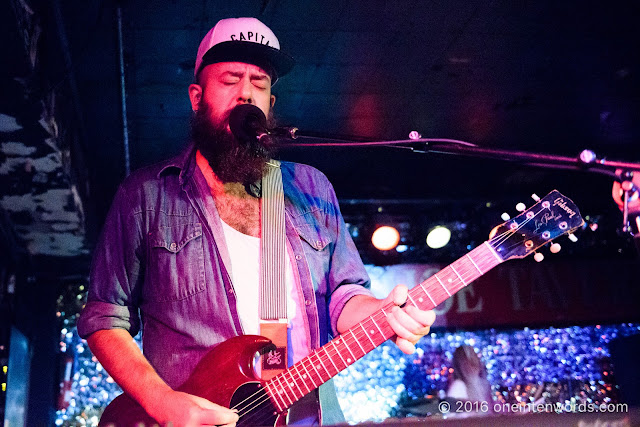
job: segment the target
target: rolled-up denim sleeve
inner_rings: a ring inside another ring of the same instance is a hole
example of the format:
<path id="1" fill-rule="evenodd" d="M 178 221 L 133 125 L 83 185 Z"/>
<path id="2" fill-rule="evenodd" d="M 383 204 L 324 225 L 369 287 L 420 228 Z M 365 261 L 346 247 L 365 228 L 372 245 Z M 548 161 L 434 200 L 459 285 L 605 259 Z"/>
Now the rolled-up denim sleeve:
<path id="1" fill-rule="evenodd" d="M 332 236 L 333 243 L 329 276 L 330 297 L 329 304 L 329 312 L 331 328 L 334 335 L 338 335 L 337 326 L 338 320 L 347 302 L 356 295 L 364 295 L 373 296 L 370 290 L 370 280 L 362 262 L 361 258 L 348 230 L 340 211 L 337 198 L 331 185 L 327 180 L 326 209 L 326 226 Z"/>
<path id="2" fill-rule="evenodd" d="M 338 335 L 337 326 L 338 319 L 347 302 L 353 297 L 359 295 L 365 295 L 373 297 L 373 295 L 370 290 L 362 285 L 358 285 L 342 284 L 332 293 L 329 305 L 329 310 L 331 322 L 331 326 L 334 336 Z"/>
<path id="3" fill-rule="evenodd" d="M 127 192 L 123 183 L 115 197 L 93 256 L 87 302 L 82 312 L 77 325 L 79 335 L 84 338 L 99 330 L 119 328 L 127 330 L 134 337 L 140 329 L 140 318 L 138 308 L 138 291 L 141 280 L 141 250 L 142 235 L 131 196 Z"/>

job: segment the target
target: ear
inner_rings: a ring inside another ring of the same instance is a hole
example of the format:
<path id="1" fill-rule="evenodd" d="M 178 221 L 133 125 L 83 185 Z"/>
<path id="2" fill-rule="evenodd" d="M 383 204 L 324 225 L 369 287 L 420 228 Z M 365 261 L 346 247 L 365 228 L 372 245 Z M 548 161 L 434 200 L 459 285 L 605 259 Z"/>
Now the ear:
<path id="1" fill-rule="evenodd" d="M 270 98 L 270 106 L 273 107 L 275 103 L 276 99 L 275 95 L 271 95 Z"/>
<path id="2" fill-rule="evenodd" d="M 189 87 L 189 96 L 192 107 L 192 109 L 194 112 L 198 110 L 199 105 L 202 95 L 203 91 L 202 87 L 198 84 L 191 84 Z"/>

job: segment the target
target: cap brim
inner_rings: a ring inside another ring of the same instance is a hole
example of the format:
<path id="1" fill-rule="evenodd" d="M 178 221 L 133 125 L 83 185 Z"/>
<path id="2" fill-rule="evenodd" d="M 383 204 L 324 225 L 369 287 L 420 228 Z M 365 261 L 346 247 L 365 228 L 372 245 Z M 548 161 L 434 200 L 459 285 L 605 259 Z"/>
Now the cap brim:
<path id="1" fill-rule="evenodd" d="M 262 68 L 271 74 L 273 84 L 280 77 L 288 73 L 292 68 L 295 62 L 292 57 L 275 48 L 252 42 L 240 41 L 226 41 L 215 45 L 207 51 L 203 57 L 199 68 L 196 72 L 196 75 L 207 65 L 220 62 L 243 62 L 253 64 Z"/>

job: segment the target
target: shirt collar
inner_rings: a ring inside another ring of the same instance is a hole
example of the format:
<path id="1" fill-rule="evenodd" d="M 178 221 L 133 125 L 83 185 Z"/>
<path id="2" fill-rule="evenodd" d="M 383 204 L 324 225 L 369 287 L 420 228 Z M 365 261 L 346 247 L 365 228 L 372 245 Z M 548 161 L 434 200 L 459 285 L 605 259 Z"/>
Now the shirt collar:
<path id="1" fill-rule="evenodd" d="M 156 176 L 159 178 L 166 173 L 173 169 L 179 170 L 179 181 L 180 185 L 183 185 L 193 173 L 194 169 L 196 165 L 195 158 L 196 149 L 194 143 L 192 142 L 177 156 L 171 159 L 165 163 Z"/>

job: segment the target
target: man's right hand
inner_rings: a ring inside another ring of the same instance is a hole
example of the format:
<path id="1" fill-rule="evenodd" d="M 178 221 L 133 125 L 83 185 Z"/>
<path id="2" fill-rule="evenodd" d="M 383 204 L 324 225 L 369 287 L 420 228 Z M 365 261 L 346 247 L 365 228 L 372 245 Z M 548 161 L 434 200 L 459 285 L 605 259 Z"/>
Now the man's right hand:
<path id="1" fill-rule="evenodd" d="M 93 353 L 107 371 L 128 395 L 142 406 L 146 412 L 163 426 L 171 422 L 173 427 L 193 427 L 205 425 L 225 425 L 232 426 L 236 424 L 238 416 L 233 410 L 220 406 L 198 396 L 172 390 L 158 375 L 141 352 L 127 331 L 120 329 L 97 330 L 86 339 Z"/>
<path id="2" fill-rule="evenodd" d="M 215 425 L 230 426 L 234 426 L 238 420 L 238 415 L 235 411 L 213 403 L 206 399 L 186 393 L 171 390 L 165 392 L 156 402 L 152 407 L 147 408 L 150 415 L 163 426 L 165 426 L 171 423 L 172 427 L 195 427 Z"/>

